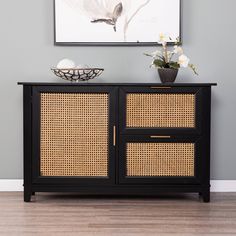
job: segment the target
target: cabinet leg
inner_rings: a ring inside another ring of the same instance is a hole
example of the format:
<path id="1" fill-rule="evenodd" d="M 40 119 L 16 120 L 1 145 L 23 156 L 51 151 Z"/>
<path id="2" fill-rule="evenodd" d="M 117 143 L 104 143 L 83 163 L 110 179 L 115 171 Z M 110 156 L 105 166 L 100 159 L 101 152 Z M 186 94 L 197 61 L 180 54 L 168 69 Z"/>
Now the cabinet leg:
<path id="1" fill-rule="evenodd" d="M 204 190 L 202 193 L 202 197 L 204 202 L 206 203 L 210 202 L 210 189 L 206 189 L 208 190 Z"/>
<path id="2" fill-rule="evenodd" d="M 31 192 L 28 192 L 24 191 L 24 202 L 30 202 L 31 200 Z"/>

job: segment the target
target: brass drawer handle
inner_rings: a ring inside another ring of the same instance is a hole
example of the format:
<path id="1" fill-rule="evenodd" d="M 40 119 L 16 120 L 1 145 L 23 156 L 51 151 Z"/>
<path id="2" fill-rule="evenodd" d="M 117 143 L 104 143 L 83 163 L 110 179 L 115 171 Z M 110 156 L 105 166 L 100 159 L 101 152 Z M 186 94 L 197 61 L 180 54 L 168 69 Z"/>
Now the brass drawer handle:
<path id="1" fill-rule="evenodd" d="M 155 138 L 164 139 L 170 139 L 172 137 L 170 136 L 150 136 L 150 138 L 154 138 L 153 139 Z"/>
<path id="2" fill-rule="evenodd" d="M 113 126 L 113 146 L 116 146 L 116 126 Z"/>
<path id="3" fill-rule="evenodd" d="M 151 89 L 171 89 L 171 87 L 151 87 Z"/>

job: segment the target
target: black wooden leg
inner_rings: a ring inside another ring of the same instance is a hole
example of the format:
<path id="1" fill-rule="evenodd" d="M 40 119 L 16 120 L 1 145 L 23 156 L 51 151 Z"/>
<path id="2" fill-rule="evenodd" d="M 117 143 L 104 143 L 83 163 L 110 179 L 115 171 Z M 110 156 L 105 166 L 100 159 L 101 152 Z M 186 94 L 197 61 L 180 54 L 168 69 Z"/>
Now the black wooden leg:
<path id="1" fill-rule="evenodd" d="M 204 202 L 206 203 L 210 202 L 210 189 L 209 188 L 207 189 L 202 192 L 202 197 Z"/>
<path id="2" fill-rule="evenodd" d="M 24 202 L 30 202 L 31 200 L 31 192 L 27 191 L 24 191 Z"/>
<path id="3" fill-rule="evenodd" d="M 35 192 L 32 192 L 32 196 L 35 196 Z"/>

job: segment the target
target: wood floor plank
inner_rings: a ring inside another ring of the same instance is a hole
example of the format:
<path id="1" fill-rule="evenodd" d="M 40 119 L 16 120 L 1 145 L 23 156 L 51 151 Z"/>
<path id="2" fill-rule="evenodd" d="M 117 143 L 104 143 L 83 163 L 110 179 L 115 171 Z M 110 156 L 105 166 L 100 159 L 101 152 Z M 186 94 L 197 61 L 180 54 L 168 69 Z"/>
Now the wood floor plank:
<path id="1" fill-rule="evenodd" d="M 172 196 L 166 196 L 154 198 L 89 198 L 66 194 L 48 194 L 44 193 L 36 194 L 31 203 L 24 203 L 22 193 L 18 192 L 12 192 L 10 193 L 0 192 L 0 235 L 15 235 L 19 236 L 24 235 L 68 236 L 72 235 L 93 236 L 111 236 L 122 236 L 175 235 L 188 236 L 195 235 L 236 235 L 236 193 L 213 193 L 211 203 L 202 203 L 195 194 Z"/>

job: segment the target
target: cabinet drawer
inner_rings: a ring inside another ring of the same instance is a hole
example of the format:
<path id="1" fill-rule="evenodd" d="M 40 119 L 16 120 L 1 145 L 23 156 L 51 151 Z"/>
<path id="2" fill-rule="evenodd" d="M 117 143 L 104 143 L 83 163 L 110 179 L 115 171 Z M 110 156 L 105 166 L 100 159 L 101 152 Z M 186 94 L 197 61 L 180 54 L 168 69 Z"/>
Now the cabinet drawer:
<path id="1" fill-rule="evenodd" d="M 122 136 L 120 147 L 121 152 L 120 159 L 120 182 L 125 183 L 198 183 L 199 181 L 200 164 L 201 138 L 195 137 L 183 137 L 161 136 Z"/>
<path id="2" fill-rule="evenodd" d="M 147 87 L 145 88 L 124 88 L 121 92 L 120 101 L 120 105 L 123 109 L 121 128 L 121 132 L 124 134 L 142 134 L 146 131 L 146 134 L 155 133 L 172 133 L 176 134 L 181 133 L 201 134 L 201 95 L 200 97 L 201 89 L 199 88 L 182 88 L 160 87 L 162 88 L 154 87 Z"/>

